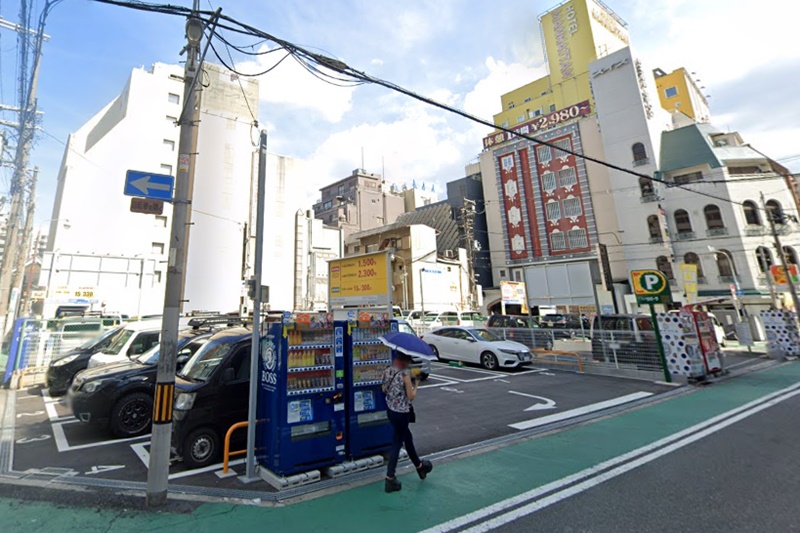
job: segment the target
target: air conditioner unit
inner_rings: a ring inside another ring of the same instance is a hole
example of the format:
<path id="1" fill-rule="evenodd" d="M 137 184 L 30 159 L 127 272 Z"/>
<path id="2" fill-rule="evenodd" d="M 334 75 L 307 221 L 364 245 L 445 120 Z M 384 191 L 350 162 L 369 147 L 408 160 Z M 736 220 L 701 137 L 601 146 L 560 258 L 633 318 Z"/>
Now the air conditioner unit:
<path id="1" fill-rule="evenodd" d="M 445 253 L 445 257 L 447 258 L 451 258 L 451 259 L 455 257 L 454 251 L 452 250 L 446 250 Z"/>

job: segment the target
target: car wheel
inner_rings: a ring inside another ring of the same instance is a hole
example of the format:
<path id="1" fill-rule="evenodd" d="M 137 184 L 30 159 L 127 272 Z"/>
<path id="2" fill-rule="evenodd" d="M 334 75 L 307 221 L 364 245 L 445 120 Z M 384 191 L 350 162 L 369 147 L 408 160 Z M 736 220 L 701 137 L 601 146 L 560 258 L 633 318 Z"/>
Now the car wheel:
<path id="1" fill-rule="evenodd" d="M 153 408 L 153 398 L 148 394 L 141 392 L 137 392 L 127 395 L 118 400 L 112 409 L 110 421 L 110 429 L 115 436 L 123 438 L 138 436 L 146 432 L 150 428 Z"/>
<path id="2" fill-rule="evenodd" d="M 483 352 L 480 358 L 481 366 L 488 370 L 496 370 L 499 366 L 498 361 L 495 355 L 490 352 Z"/>
<path id="3" fill-rule="evenodd" d="M 184 464 L 190 469 L 206 467 L 212 464 L 217 458 L 220 452 L 220 442 L 217 433 L 211 428 L 200 428 L 189 434 L 184 443 L 183 454 Z"/>
<path id="4" fill-rule="evenodd" d="M 447 362 L 447 360 L 442 357 L 439 352 L 437 348 L 433 345 L 429 345 L 431 349 L 439 362 Z"/>

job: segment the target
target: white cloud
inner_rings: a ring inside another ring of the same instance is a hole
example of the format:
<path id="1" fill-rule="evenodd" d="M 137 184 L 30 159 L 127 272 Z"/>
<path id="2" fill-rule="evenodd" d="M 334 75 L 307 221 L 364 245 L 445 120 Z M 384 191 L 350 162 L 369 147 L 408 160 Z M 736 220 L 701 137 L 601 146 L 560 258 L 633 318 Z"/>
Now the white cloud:
<path id="1" fill-rule="evenodd" d="M 371 63 L 372 65 L 381 66 L 385 63 L 384 62 L 382 59 L 378 58 L 373 58 L 370 63 Z"/>
<path id="2" fill-rule="evenodd" d="M 237 64 L 236 70 L 248 74 L 261 72 L 274 67 L 270 72 L 258 77 L 260 88 L 260 99 L 264 102 L 292 107 L 311 109 L 321 114 L 324 119 L 333 123 L 339 123 L 352 106 L 353 87 L 341 87 L 329 84 L 314 76 L 295 60 L 289 57 L 281 61 L 285 54 L 282 50 L 259 56 L 256 61 L 245 61 Z"/>
<path id="3" fill-rule="evenodd" d="M 490 56 L 485 60 L 485 65 L 489 72 L 487 76 L 477 82 L 472 90 L 464 97 L 464 106 L 466 111 L 479 117 L 490 120 L 495 114 L 500 112 L 500 96 L 525 84 L 529 83 L 546 75 L 546 70 L 544 66 L 534 68 L 518 63 L 508 64 L 501 60 L 497 60 Z"/>

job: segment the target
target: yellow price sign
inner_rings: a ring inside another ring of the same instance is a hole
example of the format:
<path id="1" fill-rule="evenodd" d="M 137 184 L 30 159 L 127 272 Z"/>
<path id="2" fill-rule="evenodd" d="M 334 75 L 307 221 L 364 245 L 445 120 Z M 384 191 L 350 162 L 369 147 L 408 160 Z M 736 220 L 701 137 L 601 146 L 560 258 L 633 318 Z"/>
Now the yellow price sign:
<path id="1" fill-rule="evenodd" d="M 391 285 L 389 281 L 389 266 L 388 253 L 383 252 L 329 261 L 329 304 L 334 305 L 366 305 L 385 304 L 391 301 Z"/>

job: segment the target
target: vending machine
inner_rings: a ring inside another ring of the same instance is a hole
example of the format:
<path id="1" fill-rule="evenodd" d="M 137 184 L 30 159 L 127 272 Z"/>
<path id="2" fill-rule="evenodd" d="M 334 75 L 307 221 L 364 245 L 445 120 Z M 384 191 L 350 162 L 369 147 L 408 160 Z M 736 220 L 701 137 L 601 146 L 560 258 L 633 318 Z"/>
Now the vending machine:
<path id="1" fill-rule="evenodd" d="M 347 391 L 347 450 L 349 459 L 357 459 L 386 452 L 390 447 L 392 439 L 392 429 L 387 417 L 385 398 L 381 389 L 383 371 L 392 363 L 392 351 L 380 341 L 380 337 L 391 332 L 391 313 L 360 310 L 346 322 L 347 331 L 346 340 Z"/>
<path id="2" fill-rule="evenodd" d="M 717 373 L 722 371 L 722 354 L 717 340 L 713 322 L 709 314 L 705 312 L 692 311 L 693 319 L 696 327 L 701 350 L 707 374 L 712 374 Z"/>
<path id="3" fill-rule="evenodd" d="M 271 324 L 266 335 L 261 338 L 261 360 L 258 408 L 257 454 L 260 465 L 276 475 L 285 476 L 333 465 L 345 460 L 346 428 L 344 364 L 345 333 L 343 325 L 335 326 L 332 315 L 327 313 L 300 313 L 285 317 L 282 322 Z"/>

